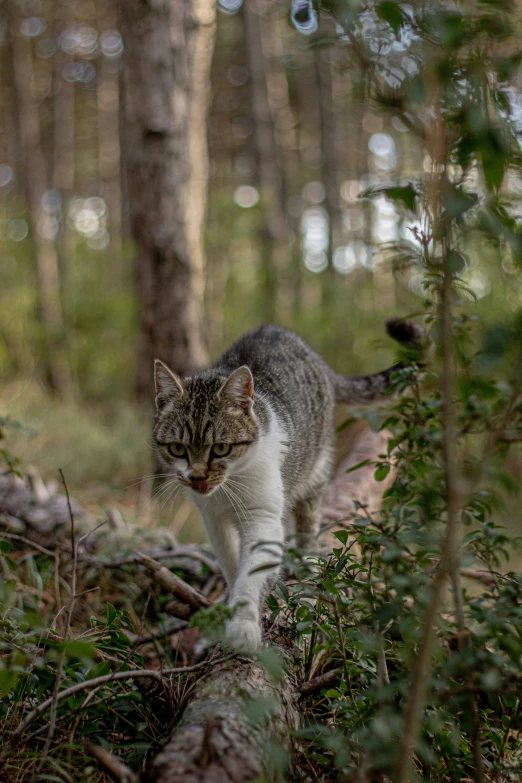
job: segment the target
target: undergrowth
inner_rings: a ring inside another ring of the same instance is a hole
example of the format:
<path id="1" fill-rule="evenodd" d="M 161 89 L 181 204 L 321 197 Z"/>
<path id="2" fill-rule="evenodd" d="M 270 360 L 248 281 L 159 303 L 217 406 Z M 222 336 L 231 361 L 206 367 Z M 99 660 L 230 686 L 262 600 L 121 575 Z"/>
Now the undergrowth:
<path id="1" fill-rule="evenodd" d="M 274 618 L 282 613 L 304 649 L 307 679 L 326 672 L 337 672 L 336 683 L 308 698 L 306 726 L 297 735 L 301 774 L 305 779 L 380 780 L 383 774 L 395 780 L 406 707 L 432 595 L 434 577 L 441 566 L 441 543 L 446 523 L 446 501 L 442 476 L 441 401 L 438 392 L 421 397 L 414 371 L 398 372 L 398 385 L 414 389 L 380 425 L 394 433 L 376 468 L 375 477 L 383 480 L 394 461 L 398 476 L 386 493 L 383 508 L 377 516 L 359 504 L 358 514 L 335 533 L 338 543 L 331 553 L 303 561 L 296 552 L 288 556 L 288 567 L 300 575 L 293 591 L 281 582 L 270 602 Z M 415 770 L 421 780 L 449 783 L 471 780 L 516 781 L 522 773 L 521 701 L 522 685 L 522 574 L 507 570 L 507 559 L 519 542 L 494 521 L 505 488 L 514 491 L 513 480 L 504 469 L 505 443 L 486 441 L 490 459 L 486 479 L 474 445 L 462 455 L 468 468 L 468 496 L 462 512 L 464 531 L 458 557 L 458 579 L 450 582 L 437 622 L 432 669 L 425 684 L 427 699 L 422 712 L 420 738 L 415 750 Z M 507 384 L 481 382 L 487 399 L 478 418 L 476 405 L 469 405 L 469 381 L 461 387 L 460 424 L 467 432 L 486 423 L 489 434 L 503 431 L 506 405 L 514 390 Z M 515 390 L 516 404 L 510 407 L 510 427 L 520 430 L 522 408 L 519 394 Z M 459 598 L 463 606 L 464 626 L 460 628 L 455 606 Z"/>

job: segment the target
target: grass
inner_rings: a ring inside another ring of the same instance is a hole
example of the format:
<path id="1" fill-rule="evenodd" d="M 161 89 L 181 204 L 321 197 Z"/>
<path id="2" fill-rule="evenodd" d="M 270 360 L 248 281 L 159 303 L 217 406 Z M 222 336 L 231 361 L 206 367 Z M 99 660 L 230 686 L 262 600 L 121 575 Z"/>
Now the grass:
<path id="1" fill-rule="evenodd" d="M 152 412 L 143 410 L 126 401 L 116 404 L 101 406 L 64 402 L 52 397 L 37 382 L 21 379 L 0 389 L 0 416 L 16 420 L 23 427 L 5 429 L 3 445 L 18 458 L 25 469 L 32 468 L 52 485 L 60 481 L 59 470 L 63 470 L 71 492 L 90 512 L 103 515 L 108 508 L 117 508 L 125 518 L 146 527 L 159 525 L 167 527 L 182 540 L 200 541 L 205 539 L 203 526 L 192 506 L 180 495 L 172 502 L 160 494 L 158 501 L 150 501 L 151 482 L 142 479 L 153 472 L 151 436 Z"/>

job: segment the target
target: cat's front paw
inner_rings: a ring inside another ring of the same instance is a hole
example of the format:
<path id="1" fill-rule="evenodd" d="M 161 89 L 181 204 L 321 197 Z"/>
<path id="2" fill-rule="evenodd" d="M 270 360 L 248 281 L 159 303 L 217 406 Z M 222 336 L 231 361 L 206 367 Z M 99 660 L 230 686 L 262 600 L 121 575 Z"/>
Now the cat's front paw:
<path id="1" fill-rule="evenodd" d="M 239 617 L 234 617 L 226 623 L 225 636 L 227 644 L 238 652 L 243 653 L 253 653 L 261 645 L 261 630 L 259 625 L 256 621 Z"/>

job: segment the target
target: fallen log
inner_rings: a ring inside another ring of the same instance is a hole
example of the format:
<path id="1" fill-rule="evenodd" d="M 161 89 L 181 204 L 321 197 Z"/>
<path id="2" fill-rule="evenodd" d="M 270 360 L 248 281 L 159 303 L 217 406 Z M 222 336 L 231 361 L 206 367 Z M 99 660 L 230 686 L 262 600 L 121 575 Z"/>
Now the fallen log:
<path id="1" fill-rule="evenodd" d="M 268 632 L 265 639 L 282 664 L 281 676 L 274 679 L 263 664 L 263 653 L 256 659 L 238 658 L 233 661 L 215 663 L 194 689 L 180 721 L 170 738 L 140 779 L 144 783 L 243 783 L 260 779 L 265 774 L 269 780 L 277 777 L 277 765 L 283 755 L 291 759 L 290 731 L 300 728 L 302 717 L 301 700 L 321 686 L 319 676 L 306 688 L 302 682 L 303 660 L 302 652 L 295 645 L 288 630 L 277 623 Z M 360 512 L 355 500 L 373 512 L 378 510 L 383 492 L 390 482 L 375 482 L 373 462 L 386 450 L 386 436 L 366 430 L 360 435 L 349 457 L 342 462 L 332 483 L 325 505 L 323 521 L 326 531 L 322 536 L 324 545 L 328 546 L 333 539 L 333 532 L 347 524 Z M 365 460 L 370 460 L 359 469 L 350 473 L 345 471 Z M 331 672 L 324 682 L 332 681 L 334 676 Z"/>
<path id="2" fill-rule="evenodd" d="M 212 666 L 207 677 L 201 680 L 196 687 L 177 727 L 170 739 L 141 779 L 145 783 L 238 783 L 259 779 L 266 772 L 271 780 L 277 774 L 282 755 L 291 756 L 289 729 L 298 729 L 301 717 L 296 697 L 302 660 L 300 652 L 294 645 L 289 633 L 281 626 L 275 626 L 268 635 L 267 640 L 280 657 L 282 669 L 280 678 L 274 679 L 258 660 L 245 658 L 218 662 Z"/>

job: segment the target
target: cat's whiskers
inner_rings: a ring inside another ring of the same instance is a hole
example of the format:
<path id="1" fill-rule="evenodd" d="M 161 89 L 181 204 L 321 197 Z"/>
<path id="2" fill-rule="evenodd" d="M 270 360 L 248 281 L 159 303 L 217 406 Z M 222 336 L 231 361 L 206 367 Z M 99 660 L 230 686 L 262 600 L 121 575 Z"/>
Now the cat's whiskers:
<path id="1" fill-rule="evenodd" d="M 244 512 L 249 513 L 247 509 L 243 506 L 243 510 L 239 504 L 237 496 L 233 494 L 231 488 L 227 488 L 223 483 L 221 486 L 224 492 L 232 506 L 235 513 L 238 521 L 242 529 L 244 528 L 244 524 L 245 520 L 241 517 Z"/>
<path id="2" fill-rule="evenodd" d="M 239 496 L 235 490 L 230 486 L 227 487 L 228 491 L 234 499 L 238 505 L 240 509 L 244 514 L 252 519 L 252 514 L 246 506 L 242 499 Z"/>
<path id="3" fill-rule="evenodd" d="M 173 486 L 178 487 L 179 483 L 177 478 L 175 478 L 167 482 L 158 488 L 152 493 L 152 497 L 157 501 L 159 501 L 162 495 L 168 494 L 170 490 Z"/>
<path id="4" fill-rule="evenodd" d="M 243 530 L 243 522 L 239 514 L 237 509 L 228 493 L 223 484 L 218 486 L 218 490 L 222 490 L 225 497 L 232 506 L 234 512 L 237 518 L 237 521 Z"/>
<path id="5" fill-rule="evenodd" d="M 125 485 L 127 489 L 138 484 L 152 479 L 159 478 L 168 478 L 173 476 L 173 473 L 157 474 L 153 474 L 136 479 Z"/>
<path id="6" fill-rule="evenodd" d="M 177 477 L 170 476 L 170 480 L 164 482 L 157 487 L 152 491 L 151 496 L 154 497 L 162 492 L 165 488 L 170 486 L 174 481 L 177 481 Z"/>
<path id="7" fill-rule="evenodd" d="M 248 497 L 253 500 L 257 500 L 257 496 L 252 489 L 245 484 L 233 478 L 228 477 L 226 481 L 227 484 L 231 485 L 236 488 L 242 493 L 243 493 Z"/>
<path id="8" fill-rule="evenodd" d="M 178 485 L 173 487 L 167 495 L 163 501 L 160 508 L 160 513 L 161 513 L 169 501 L 174 501 L 182 486 L 178 484 Z"/>

